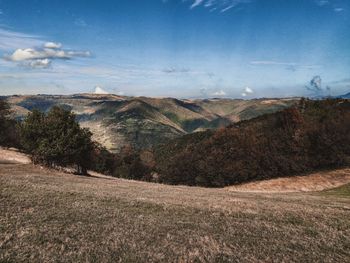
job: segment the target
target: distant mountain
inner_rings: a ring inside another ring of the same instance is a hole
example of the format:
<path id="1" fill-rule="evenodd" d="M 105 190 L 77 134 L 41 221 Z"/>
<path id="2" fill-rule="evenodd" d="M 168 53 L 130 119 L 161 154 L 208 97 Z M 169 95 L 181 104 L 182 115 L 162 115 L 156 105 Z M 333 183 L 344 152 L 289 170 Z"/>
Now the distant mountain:
<path id="1" fill-rule="evenodd" d="M 279 111 L 296 103 L 297 98 L 285 99 L 263 99 L 249 100 L 227 99 L 208 99 L 182 100 L 171 98 L 130 97 L 104 94 L 79 94 L 67 96 L 55 95 L 11 96 L 7 97 L 17 118 L 22 118 L 35 108 L 46 112 L 55 105 L 59 105 L 71 110 L 77 114 L 77 118 L 82 127 L 88 127 L 93 133 L 94 139 L 112 151 L 117 152 L 124 146 L 130 145 L 137 149 L 145 149 L 150 148 L 159 143 L 166 142 L 170 139 L 195 132 L 225 127 L 241 120 L 247 120 L 263 114 Z"/>
<path id="2" fill-rule="evenodd" d="M 350 99 L 350 91 L 349 93 L 339 96 L 339 98 L 348 99 Z"/>

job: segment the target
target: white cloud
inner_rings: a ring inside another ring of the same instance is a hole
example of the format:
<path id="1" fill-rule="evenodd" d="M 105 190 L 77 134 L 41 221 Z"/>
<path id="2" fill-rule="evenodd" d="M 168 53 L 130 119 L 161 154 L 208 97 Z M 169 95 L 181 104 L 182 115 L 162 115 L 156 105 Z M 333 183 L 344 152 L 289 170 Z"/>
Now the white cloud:
<path id="1" fill-rule="evenodd" d="M 96 86 L 95 89 L 94 93 L 97 94 L 108 94 L 110 93 L 106 91 L 99 86 Z"/>
<path id="2" fill-rule="evenodd" d="M 221 90 L 217 91 L 211 94 L 214 96 L 226 96 L 227 95 L 225 91 Z"/>
<path id="3" fill-rule="evenodd" d="M 251 88 L 247 87 L 245 89 L 245 93 L 250 94 L 254 93 L 254 92 Z"/>
<path id="4" fill-rule="evenodd" d="M 33 68 L 46 68 L 50 67 L 51 63 L 51 60 L 50 60 L 46 58 L 44 59 L 40 59 L 28 61 L 29 62 L 25 62 L 21 65 L 28 67 Z"/>
<path id="5" fill-rule="evenodd" d="M 76 57 L 87 57 L 91 56 L 90 51 L 69 51 L 61 49 L 62 45 L 60 43 L 48 42 L 43 45 L 45 48 L 33 48 L 19 49 L 15 50 L 12 54 L 3 56 L 5 60 L 15 62 L 23 62 L 19 65 L 23 65 L 28 67 L 37 68 L 46 68 L 50 66 L 53 59 L 60 59 L 65 60 L 72 59 Z"/>
<path id="6" fill-rule="evenodd" d="M 5 57 L 7 60 L 14 61 L 14 62 L 28 60 L 38 59 L 53 58 L 68 59 L 72 57 L 66 52 L 62 50 L 46 49 L 38 50 L 30 48 L 26 48 L 28 49 L 19 49 L 15 50 L 13 54 Z"/>
<path id="7" fill-rule="evenodd" d="M 16 61 L 20 61 L 38 59 L 50 58 L 51 59 L 70 59 L 74 57 L 88 57 L 91 55 L 89 51 L 67 51 L 59 49 L 48 48 L 40 49 L 26 48 L 28 49 L 18 49 L 14 51 L 12 55 L 9 55 L 5 56 L 5 59 L 16 62 Z"/>
<path id="8" fill-rule="evenodd" d="M 48 42 L 44 44 L 45 49 L 46 48 L 53 49 L 58 49 L 62 47 L 62 44 L 60 43 L 50 42 Z"/>
<path id="9" fill-rule="evenodd" d="M 242 97 L 246 97 L 253 94 L 254 93 L 253 89 L 252 89 L 249 87 L 245 87 L 243 92 L 241 94 Z"/>

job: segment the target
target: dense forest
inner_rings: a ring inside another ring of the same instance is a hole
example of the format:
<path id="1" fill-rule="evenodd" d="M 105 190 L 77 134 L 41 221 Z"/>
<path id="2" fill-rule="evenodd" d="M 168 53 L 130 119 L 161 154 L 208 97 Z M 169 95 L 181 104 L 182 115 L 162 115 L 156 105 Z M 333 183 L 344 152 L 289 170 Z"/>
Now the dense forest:
<path id="1" fill-rule="evenodd" d="M 160 182 L 171 184 L 181 184 L 211 187 L 219 187 L 251 181 L 286 176 L 298 175 L 316 170 L 343 166 L 349 164 L 350 148 L 350 102 L 346 100 L 308 100 L 302 99 L 298 105 L 279 112 L 262 116 L 251 120 L 240 122 L 227 128 L 189 135 L 159 147 L 155 150 L 156 170 L 160 174 L 159 178 Z"/>
<path id="2" fill-rule="evenodd" d="M 18 122 L 12 119 L 9 105 L 0 99 L 0 145 L 7 147 L 16 147 L 32 156 L 33 162 L 52 167 L 75 167 L 78 174 L 86 174 L 88 169 L 116 177 L 157 182 L 169 184 L 179 184 L 209 187 L 221 187 L 256 180 L 260 180 L 278 177 L 298 175 L 313 171 L 350 165 L 350 101 L 341 99 L 315 100 L 302 99 L 297 105 L 276 113 L 268 114 L 246 121 L 242 121 L 228 127 L 213 131 L 200 132 L 185 136 L 156 147 L 151 151 L 136 151 L 130 146 L 125 147 L 117 154 L 109 152 L 106 148 L 93 141 L 89 130 L 81 128 L 77 122 L 76 117 L 71 111 L 55 106 L 46 114 L 34 109 L 23 121 Z"/>

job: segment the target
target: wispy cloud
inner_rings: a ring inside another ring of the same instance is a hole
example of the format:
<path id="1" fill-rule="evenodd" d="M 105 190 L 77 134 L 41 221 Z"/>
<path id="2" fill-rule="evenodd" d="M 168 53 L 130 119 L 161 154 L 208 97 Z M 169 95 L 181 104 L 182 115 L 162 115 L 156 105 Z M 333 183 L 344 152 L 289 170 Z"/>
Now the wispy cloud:
<path id="1" fill-rule="evenodd" d="M 257 1 L 259 0 L 181 0 L 181 1 L 186 3 L 190 3 L 190 9 L 194 9 L 194 8 L 202 6 L 209 9 L 210 12 L 217 11 L 218 11 L 222 13 L 226 12 L 238 6 L 238 5 L 245 4 Z M 342 12 L 346 10 L 340 6 L 337 6 L 333 0 L 313 0 L 315 4 L 321 7 L 331 7 L 336 12 Z M 169 1 L 165 0 L 162 0 L 163 3 L 167 3 Z"/>
<path id="2" fill-rule="evenodd" d="M 162 70 L 164 71 L 162 72 L 170 74 L 185 73 L 189 73 L 190 71 L 189 69 L 185 68 L 167 68 Z"/>
<path id="3" fill-rule="evenodd" d="M 279 67 L 283 67 L 287 70 L 291 71 L 295 71 L 299 69 L 305 69 L 309 70 L 319 68 L 322 66 L 320 65 L 305 65 L 298 63 L 292 62 L 288 62 L 268 60 L 259 60 L 255 61 L 251 61 L 250 64 L 250 65 L 257 66 L 262 66 Z"/>
<path id="4" fill-rule="evenodd" d="M 338 7 L 333 9 L 335 10 L 333 11 L 338 12 L 342 12 L 346 9 Z"/>
<path id="5" fill-rule="evenodd" d="M 320 6 L 325 6 L 330 4 L 330 1 L 328 0 L 315 0 L 316 4 Z"/>
<path id="6" fill-rule="evenodd" d="M 323 7 L 333 8 L 333 11 L 337 13 L 339 13 L 345 11 L 345 9 L 343 7 L 339 6 L 339 1 L 329 0 L 315 0 L 315 2 L 318 6 Z"/>
<path id="7" fill-rule="evenodd" d="M 210 12 L 216 11 L 220 11 L 222 13 L 226 12 L 239 5 L 249 3 L 256 0 L 181 0 L 181 1 L 186 3 L 190 3 L 190 9 L 193 9 L 201 6 L 205 8 L 208 8 Z M 163 3 L 167 3 L 169 1 L 165 0 L 162 0 Z"/>
<path id="8" fill-rule="evenodd" d="M 222 9 L 221 12 L 223 13 L 235 7 L 237 4 L 232 4 Z"/>
<path id="9" fill-rule="evenodd" d="M 296 63 L 286 62 L 282 62 L 266 60 L 260 60 L 262 61 L 258 60 L 260 61 L 251 61 L 250 64 L 255 65 L 271 65 L 288 66 L 295 66 L 298 64 Z"/>
<path id="10" fill-rule="evenodd" d="M 10 50 L 17 49 L 24 46 L 29 47 L 33 47 L 41 45 L 44 43 L 40 36 L 32 35 L 9 30 L 9 29 L 0 28 L 0 49 L 6 51 Z"/>
<path id="11" fill-rule="evenodd" d="M 79 27 L 86 27 L 87 25 L 86 21 L 85 20 L 81 18 L 77 18 L 76 20 L 75 18 L 74 24 Z"/>
<path id="12" fill-rule="evenodd" d="M 203 0 L 194 0 L 194 1 L 190 8 L 192 9 L 200 5 L 205 1 Z"/>

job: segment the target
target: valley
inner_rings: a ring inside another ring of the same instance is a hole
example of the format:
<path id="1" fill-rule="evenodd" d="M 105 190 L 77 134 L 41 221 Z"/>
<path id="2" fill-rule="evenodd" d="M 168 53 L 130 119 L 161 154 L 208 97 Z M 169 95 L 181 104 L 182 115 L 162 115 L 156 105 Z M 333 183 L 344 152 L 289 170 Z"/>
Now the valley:
<path id="1" fill-rule="evenodd" d="M 299 100 L 298 98 L 242 100 L 236 99 L 188 99 L 133 97 L 110 95 L 86 94 L 79 94 L 75 95 L 51 95 L 13 96 L 7 97 L 7 101 L 12 105 L 12 109 L 16 118 L 23 119 L 31 110 L 36 109 L 46 112 L 55 105 L 60 105 L 65 108 L 73 111 L 82 127 L 87 127 L 92 131 L 94 140 L 100 143 L 112 152 L 119 152 L 124 146 L 130 146 L 137 150 L 144 149 L 149 149 L 156 145 L 184 135 L 200 131 L 225 127 L 236 122 L 253 118 L 268 113 L 272 113 L 294 105 Z"/>

